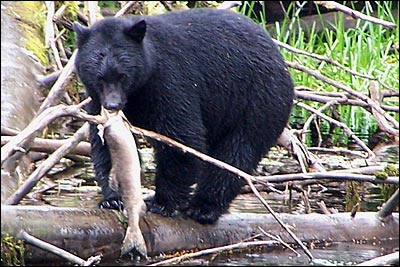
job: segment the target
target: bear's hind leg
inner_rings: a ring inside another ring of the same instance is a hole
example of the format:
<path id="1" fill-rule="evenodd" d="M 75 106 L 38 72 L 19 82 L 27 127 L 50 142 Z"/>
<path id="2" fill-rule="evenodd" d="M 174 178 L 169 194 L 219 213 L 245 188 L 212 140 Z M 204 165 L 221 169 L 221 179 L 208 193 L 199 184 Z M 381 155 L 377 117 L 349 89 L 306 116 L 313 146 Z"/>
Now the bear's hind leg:
<path id="1" fill-rule="evenodd" d="M 238 194 L 245 183 L 243 179 L 227 171 L 213 165 L 207 163 L 204 167 L 202 175 L 198 181 L 195 193 L 186 214 L 193 219 L 202 224 L 211 224 L 217 221 L 220 216 L 228 209 L 231 202 Z M 219 142 L 218 147 L 210 151 L 210 155 L 242 170 L 248 173 L 254 170 L 262 156 L 266 151 L 266 145 L 263 141 L 251 140 L 250 135 L 245 135 L 239 131 L 234 132 Z"/>
<path id="2" fill-rule="evenodd" d="M 154 197 L 146 202 L 148 211 L 156 213 L 167 217 L 171 217 L 179 215 L 181 211 L 187 209 L 190 195 L 192 190 L 191 186 L 193 185 L 198 172 L 200 169 L 201 162 L 192 156 L 180 152 L 164 145 L 159 145 L 156 151 L 157 168 L 155 182 L 156 188 L 156 192 Z"/>

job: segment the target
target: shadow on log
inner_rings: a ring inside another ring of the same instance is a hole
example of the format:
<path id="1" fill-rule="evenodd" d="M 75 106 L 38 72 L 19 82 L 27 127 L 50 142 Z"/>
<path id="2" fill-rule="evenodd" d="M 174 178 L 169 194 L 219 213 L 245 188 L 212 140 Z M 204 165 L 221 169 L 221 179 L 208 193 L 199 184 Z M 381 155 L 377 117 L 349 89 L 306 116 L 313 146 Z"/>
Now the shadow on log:
<path id="1" fill-rule="evenodd" d="M 111 210 L 95 209 L 62 208 L 39 206 L 15 206 L 1 205 L 1 224 L 2 240 L 7 234 L 15 238 L 21 229 L 38 238 L 68 251 L 82 258 L 103 254 L 103 261 L 111 261 L 119 258 L 122 241 L 126 230 L 119 213 Z M 215 225 L 201 225 L 189 219 L 179 217 L 175 218 L 166 218 L 152 213 L 148 213 L 140 219 L 140 224 L 147 246 L 149 256 L 154 256 L 163 253 L 170 253 L 181 250 L 202 249 L 236 243 L 260 233 L 259 226 L 272 235 L 279 235 L 283 241 L 293 245 L 293 240 L 282 228 L 270 214 L 236 213 L 224 214 Z M 280 218 L 289 225 L 302 242 L 352 242 L 356 240 L 368 241 L 369 240 L 399 238 L 399 214 L 395 213 L 391 216 L 387 217 L 385 223 L 378 219 L 375 212 L 359 212 L 353 219 L 349 213 L 341 213 L 328 215 L 320 214 L 295 215 L 287 214 L 279 214 Z M 25 251 L 25 263 L 43 263 L 65 261 L 51 253 L 26 244 Z"/>

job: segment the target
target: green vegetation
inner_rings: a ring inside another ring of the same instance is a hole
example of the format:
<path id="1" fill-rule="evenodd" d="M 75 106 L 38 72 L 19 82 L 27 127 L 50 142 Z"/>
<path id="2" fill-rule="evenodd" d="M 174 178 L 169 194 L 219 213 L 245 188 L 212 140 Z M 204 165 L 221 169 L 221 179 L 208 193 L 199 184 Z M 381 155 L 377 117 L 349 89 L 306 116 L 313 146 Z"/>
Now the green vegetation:
<path id="1" fill-rule="evenodd" d="M 24 258 L 25 251 L 23 243 L 21 240 L 16 240 L 12 237 L 7 234 L 4 235 L 4 237 L 2 233 L 1 248 L 1 266 L 23 266 L 25 265 Z"/>
<path id="2" fill-rule="evenodd" d="M 399 170 L 397 166 L 392 164 L 388 164 L 383 170 L 374 174 L 377 179 L 381 179 L 384 180 L 386 179 L 390 176 L 398 177 L 399 175 Z M 387 201 L 395 192 L 398 189 L 398 185 L 392 184 L 380 184 L 379 186 L 381 189 L 380 193 L 382 197 L 383 201 Z"/>
<path id="3" fill-rule="evenodd" d="M 293 2 L 286 11 L 288 15 L 286 19 L 267 29 L 275 39 L 296 48 L 315 54 L 321 55 L 337 62 L 351 70 L 378 79 L 381 91 L 398 91 L 399 85 L 399 14 L 394 12 L 394 2 L 388 1 L 376 2 L 377 7 L 373 10 L 368 1 L 361 13 L 397 24 L 397 28 L 392 29 L 361 19 L 357 19 L 354 25 L 348 25 L 348 16 L 341 12 L 336 12 L 333 22 L 326 20 L 326 14 L 318 14 L 314 22 L 306 25 L 299 15 L 300 10 Z M 319 72 L 323 75 L 350 88 L 355 91 L 368 95 L 368 86 L 372 80 L 352 74 L 338 67 L 327 62 L 318 60 L 305 55 L 301 55 L 280 47 L 282 53 L 287 61 L 295 62 L 308 68 Z M 363 108 L 356 106 L 338 105 L 335 109 L 341 121 L 347 125 L 364 140 L 378 128 L 373 115 Z M 311 88 L 315 92 L 339 92 L 344 93 L 344 91 L 315 78 L 304 72 L 290 68 L 295 85 Z M 310 116 L 310 112 L 295 106 L 291 123 L 293 125 L 304 121 Z M 335 127 L 331 131 L 334 137 L 333 144 L 339 143 L 348 144 L 348 137 L 343 135 L 343 130 Z M 256 15 L 253 10 L 254 2 L 247 2 L 245 8 L 241 9 L 242 13 L 252 17 Z M 385 97 L 383 101 L 384 105 L 399 106 L 399 97 Z M 262 10 L 258 17 L 262 17 L 257 22 L 264 26 L 268 12 Z M 323 103 L 304 101 L 309 105 L 315 108 L 321 107 Z M 320 130 L 332 128 L 327 122 L 321 121 Z M 399 120 L 399 113 L 388 112 L 398 120 Z M 331 109 L 323 112 L 332 117 Z"/>
<path id="4" fill-rule="evenodd" d="M 346 188 L 345 207 L 345 211 L 349 212 L 352 211 L 359 211 L 360 209 L 361 198 L 360 195 L 361 187 L 361 183 L 356 181 L 350 181 L 346 182 Z"/>
<path id="5" fill-rule="evenodd" d="M 37 57 L 41 64 L 46 65 L 49 63 L 48 56 L 48 49 L 44 43 L 44 29 L 46 18 L 47 10 L 43 1 L 17 1 L 13 7 L 13 11 L 17 14 L 18 17 L 22 18 L 20 25 L 23 30 L 25 38 L 25 44 L 27 49 L 33 52 L 33 54 Z"/>

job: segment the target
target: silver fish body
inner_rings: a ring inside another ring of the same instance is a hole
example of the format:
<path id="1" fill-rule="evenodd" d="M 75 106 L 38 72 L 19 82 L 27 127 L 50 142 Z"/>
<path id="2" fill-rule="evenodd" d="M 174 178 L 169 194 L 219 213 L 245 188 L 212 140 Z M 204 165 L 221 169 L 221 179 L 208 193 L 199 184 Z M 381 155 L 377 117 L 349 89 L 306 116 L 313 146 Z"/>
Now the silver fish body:
<path id="1" fill-rule="evenodd" d="M 146 209 L 141 190 L 140 170 L 140 162 L 135 140 L 132 135 L 121 111 L 115 114 L 105 111 L 109 117 L 107 121 L 104 125 L 104 138 L 107 143 L 110 152 L 112 167 L 110 175 L 110 185 L 120 193 L 124 206 L 124 210 L 128 218 L 128 225 L 121 250 L 121 255 L 125 255 L 135 249 L 141 256 L 147 258 L 147 251 L 146 244 L 139 225 L 140 214 Z"/>

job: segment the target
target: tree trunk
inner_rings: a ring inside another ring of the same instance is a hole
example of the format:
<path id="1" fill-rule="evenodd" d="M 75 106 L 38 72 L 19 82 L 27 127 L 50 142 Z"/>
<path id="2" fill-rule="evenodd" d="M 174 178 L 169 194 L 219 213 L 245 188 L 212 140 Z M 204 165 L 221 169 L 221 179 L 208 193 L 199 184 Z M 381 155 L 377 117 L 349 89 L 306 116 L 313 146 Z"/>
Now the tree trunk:
<path id="1" fill-rule="evenodd" d="M 38 238 L 68 251 L 84 259 L 102 253 L 104 262 L 119 258 L 120 249 L 125 232 L 125 227 L 118 212 L 101 209 L 60 208 L 40 206 L 13 206 L 1 205 L 1 224 L 2 240 L 7 234 L 16 238 L 21 229 Z M 251 237 L 260 232 L 258 227 L 273 235 L 279 235 L 286 243 L 294 243 L 293 239 L 282 229 L 270 214 L 232 213 L 223 215 L 215 225 L 201 225 L 191 220 L 180 217 L 172 218 L 165 218 L 152 213 L 148 213 L 141 218 L 140 225 L 147 245 L 147 249 L 150 256 L 182 250 L 202 249 L 235 243 Z M 352 242 L 356 240 L 369 240 L 393 238 L 399 238 L 399 214 L 396 213 L 386 218 L 384 223 L 378 219 L 375 212 L 359 212 L 352 219 L 349 213 L 341 213 L 328 215 L 320 214 L 295 215 L 285 214 L 278 215 L 284 222 L 293 227 L 293 231 L 302 242 Z M 34 263 L 62 261 L 59 257 L 51 253 L 26 244 L 25 249 L 25 261 Z"/>

